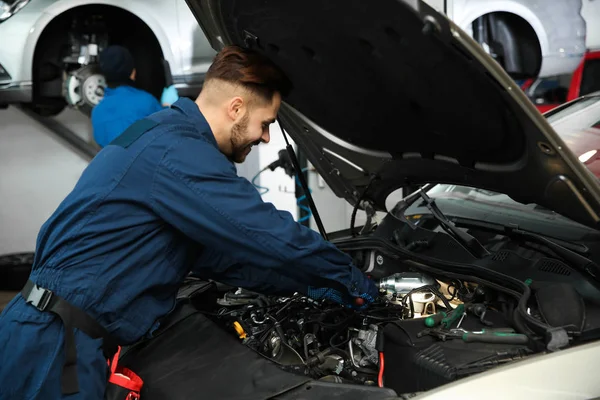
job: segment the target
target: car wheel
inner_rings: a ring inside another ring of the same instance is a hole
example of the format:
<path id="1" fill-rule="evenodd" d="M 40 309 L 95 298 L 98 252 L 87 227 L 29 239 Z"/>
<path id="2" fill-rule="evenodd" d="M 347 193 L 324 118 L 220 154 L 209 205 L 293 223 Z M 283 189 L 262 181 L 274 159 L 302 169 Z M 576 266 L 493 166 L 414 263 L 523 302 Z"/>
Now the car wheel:
<path id="1" fill-rule="evenodd" d="M 30 275 L 34 258 L 34 252 L 25 252 L 23 253 L 15 253 L 0 256 L 0 290 L 5 291 L 12 291 L 22 289 Z"/>
<path id="2" fill-rule="evenodd" d="M 57 104 L 59 105 L 54 104 L 32 103 L 27 103 L 29 104 L 24 104 L 24 108 L 25 107 L 37 114 L 43 117 L 51 117 L 55 116 L 59 114 L 67 107 L 63 104 Z"/>
<path id="3" fill-rule="evenodd" d="M 44 29 L 36 46 L 33 61 L 33 109 L 46 115 L 54 115 L 68 105 L 89 116 L 104 94 L 104 77 L 99 73 L 98 54 L 109 44 L 121 44 L 130 49 L 135 60 L 136 70 L 136 86 L 149 92 L 159 99 L 165 84 L 165 76 L 162 64 L 163 55 L 159 42 L 151 29 L 137 16 L 121 8 L 113 6 L 95 4 L 75 7 L 57 16 Z"/>
<path id="4" fill-rule="evenodd" d="M 534 78 L 538 76 L 542 63 L 541 47 L 535 31 L 527 21 L 517 15 L 506 12 L 498 12 L 484 15 L 475 20 L 472 25 L 473 37 L 477 42 L 481 44 L 485 51 L 500 64 L 511 77 L 516 80 Z"/>

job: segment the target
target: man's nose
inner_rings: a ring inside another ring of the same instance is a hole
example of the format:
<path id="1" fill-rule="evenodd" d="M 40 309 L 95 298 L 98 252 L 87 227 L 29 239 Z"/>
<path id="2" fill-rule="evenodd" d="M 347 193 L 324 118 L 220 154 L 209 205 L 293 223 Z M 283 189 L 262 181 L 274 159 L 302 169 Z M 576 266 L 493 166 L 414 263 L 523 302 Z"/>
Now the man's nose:
<path id="1" fill-rule="evenodd" d="M 270 141 L 270 133 L 268 129 L 263 135 L 262 134 L 261 141 L 264 143 L 269 143 Z"/>

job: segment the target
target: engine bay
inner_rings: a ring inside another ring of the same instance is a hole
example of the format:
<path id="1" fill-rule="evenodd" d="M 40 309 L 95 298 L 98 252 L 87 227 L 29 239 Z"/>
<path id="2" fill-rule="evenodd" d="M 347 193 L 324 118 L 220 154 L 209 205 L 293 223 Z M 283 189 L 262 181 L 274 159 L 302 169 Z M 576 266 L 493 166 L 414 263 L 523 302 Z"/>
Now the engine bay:
<path id="1" fill-rule="evenodd" d="M 379 280 L 382 297 L 365 311 L 355 311 L 337 305 L 317 302 L 300 295 L 287 298 L 265 296 L 240 289 L 224 293 L 217 301 L 219 308 L 212 316 L 247 346 L 287 371 L 306 375 L 313 379 L 339 383 L 349 383 L 392 388 L 398 393 L 426 391 L 444 383 L 526 357 L 534 353 L 526 336 L 515 332 L 492 303 L 486 305 L 485 294 L 478 286 L 458 281 L 448 283 L 438 281 L 425 274 L 405 271 Z M 410 375 L 416 379 L 406 379 Z"/>
<path id="2" fill-rule="evenodd" d="M 386 218 L 372 233 L 358 237 L 339 237 L 333 241 L 339 248 L 351 255 L 358 266 L 376 282 L 381 296 L 365 310 L 354 310 L 326 301 L 315 301 L 298 293 L 288 297 L 271 296 L 219 285 L 210 309 L 202 302 L 206 315 L 243 344 L 284 370 L 320 381 L 388 388 L 399 394 L 416 393 L 429 390 L 450 382 L 539 354 L 557 351 L 564 348 L 597 339 L 600 332 L 600 317 L 597 300 L 600 293 L 596 284 L 547 249 L 537 248 L 524 250 L 523 243 L 491 234 L 489 242 L 481 241 L 492 252 L 484 259 L 475 259 L 443 233 L 424 228 L 404 230 L 405 226 L 396 219 Z M 442 253 L 443 259 L 430 257 Z"/>

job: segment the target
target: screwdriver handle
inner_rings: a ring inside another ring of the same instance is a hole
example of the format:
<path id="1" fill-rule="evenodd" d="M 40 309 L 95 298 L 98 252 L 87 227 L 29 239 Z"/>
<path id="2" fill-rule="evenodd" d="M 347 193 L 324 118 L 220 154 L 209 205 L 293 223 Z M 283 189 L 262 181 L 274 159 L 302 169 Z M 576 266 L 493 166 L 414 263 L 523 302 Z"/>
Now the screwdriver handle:
<path id="1" fill-rule="evenodd" d="M 526 335 L 513 333 L 502 333 L 498 332 L 480 333 L 476 333 L 468 332 L 463 334 L 462 339 L 466 342 L 478 342 L 482 343 L 503 344 L 527 344 L 528 338 Z"/>
<path id="2" fill-rule="evenodd" d="M 447 315 L 445 312 L 439 312 L 435 314 L 426 318 L 424 322 L 427 327 L 431 328 L 436 326 L 440 324 L 441 322 Z"/>
<path id="3" fill-rule="evenodd" d="M 464 304 L 460 304 L 453 310 L 448 313 L 445 318 L 442 319 L 441 324 L 447 329 L 451 327 L 454 322 L 458 320 L 463 316 L 464 312 Z"/>

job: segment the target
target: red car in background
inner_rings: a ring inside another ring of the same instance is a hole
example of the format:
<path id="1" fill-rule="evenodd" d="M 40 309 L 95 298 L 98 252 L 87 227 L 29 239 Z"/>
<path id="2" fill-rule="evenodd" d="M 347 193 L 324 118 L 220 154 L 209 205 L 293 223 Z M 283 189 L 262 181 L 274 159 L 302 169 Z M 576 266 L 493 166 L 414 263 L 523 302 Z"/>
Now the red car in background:
<path id="1" fill-rule="evenodd" d="M 545 114 L 546 118 L 553 128 L 573 153 L 597 178 L 600 178 L 600 90 L 595 93 L 581 97 L 576 100 L 555 108 Z"/>
<path id="2" fill-rule="evenodd" d="M 566 75 L 546 78 L 528 79 L 521 84 L 521 88 L 542 114 L 564 103 L 575 99 L 581 96 L 589 94 L 600 90 L 600 50 L 588 50 L 577 68 L 571 76 Z"/>
<path id="3" fill-rule="evenodd" d="M 573 74 L 568 94 L 567 101 L 573 100 L 577 98 L 600 90 L 600 50 L 588 51 L 579 65 Z"/>

